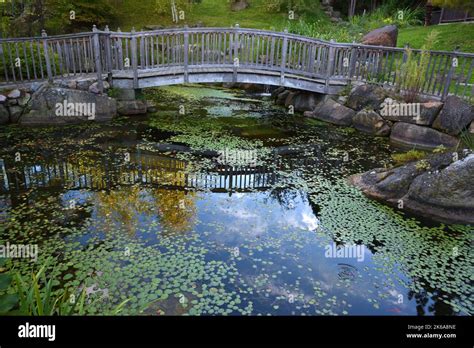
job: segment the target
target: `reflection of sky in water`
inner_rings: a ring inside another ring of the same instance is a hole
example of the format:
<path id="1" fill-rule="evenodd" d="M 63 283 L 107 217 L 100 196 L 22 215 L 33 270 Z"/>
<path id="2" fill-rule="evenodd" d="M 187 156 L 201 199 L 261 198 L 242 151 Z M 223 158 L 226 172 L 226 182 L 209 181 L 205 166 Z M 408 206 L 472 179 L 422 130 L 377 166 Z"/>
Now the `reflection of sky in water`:
<path id="1" fill-rule="evenodd" d="M 254 294 L 249 297 L 254 303 L 255 313 L 275 312 L 277 314 L 317 314 L 316 309 L 325 306 L 326 300 L 335 296 L 337 300 L 330 302 L 332 313 L 340 313 L 347 311 L 354 315 L 373 314 L 391 315 L 402 314 L 416 314 L 414 304 L 407 299 L 407 289 L 398 285 L 388 288 L 381 284 L 386 275 L 376 270 L 371 251 L 363 247 L 364 255 L 362 263 L 355 258 L 329 258 L 325 256 L 326 248 L 332 241 L 306 199 L 297 194 L 288 204 L 282 205 L 271 194 L 269 190 L 265 192 L 234 193 L 230 196 L 225 193 L 200 193 L 196 196 L 194 224 L 186 233 L 199 235 L 199 242 L 209 250 L 208 259 L 226 260 L 230 252 L 238 248 L 241 259 L 237 264 L 240 280 L 253 287 L 266 295 Z M 146 245 L 155 246 L 164 233 L 159 214 L 152 210 L 143 212 L 134 211 L 135 221 L 132 235 L 144 241 Z M 65 205 L 73 198 L 80 203 L 94 197 L 95 193 L 80 191 L 68 191 L 62 198 Z M 320 303 L 303 308 L 297 304 L 307 303 L 316 297 L 313 287 L 315 283 L 324 293 Z M 97 231 L 92 224 L 89 234 L 81 238 L 80 242 L 85 244 L 90 237 L 104 236 L 104 231 Z M 140 196 L 143 201 L 151 202 L 153 198 L 149 189 L 140 189 Z M 290 304 L 287 299 L 289 295 L 300 296 L 300 300 Z M 92 217 L 99 220 L 104 218 L 94 209 Z M 399 295 L 403 295 L 403 303 L 398 303 Z M 378 297 L 379 292 L 387 296 L 383 299 Z M 301 243 L 295 243 L 295 238 L 301 238 Z M 368 297 L 374 298 L 374 302 L 368 302 Z M 226 284 L 235 290 L 234 285 Z M 155 227 L 150 231 L 150 225 Z"/>

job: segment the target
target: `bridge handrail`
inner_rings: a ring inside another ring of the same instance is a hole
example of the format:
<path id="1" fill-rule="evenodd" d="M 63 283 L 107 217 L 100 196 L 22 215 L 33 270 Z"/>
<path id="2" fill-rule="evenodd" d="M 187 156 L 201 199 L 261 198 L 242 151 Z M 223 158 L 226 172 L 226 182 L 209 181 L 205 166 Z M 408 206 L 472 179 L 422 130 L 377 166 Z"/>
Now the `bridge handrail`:
<path id="1" fill-rule="evenodd" d="M 37 81 L 85 73 L 110 74 L 114 71 L 133 71 L 134 87 L 138 88 L 138 71 L 179 66 L 183 68 L 186 83 L 189 67 L 232 66 L 236 58 L 241 59 L 241 66 L 280 72 L 282 85 L 287 72 L 307 78 L 325 78 L 327 87 L 330 80 L 373 82 L 393 87 L 400 75 L 400 68 L 407 58 L 407 47 L 403 48 L 365 45 L 357 43 L 341 43 L 302 36 L 297 34 L 256 29 L 241 28 L 237 26 L 228 28 L 216 27 L 194 28 L 190 27 L 126 32 L 94 29 L 90 32 L 49 36 L 44 31 L 41 37 L 0 39 L 0 80 L 4 77 L 7 83 L 22 83 L 26 81 Z M 450 93 L 466 95 L 474 84 L 474 53 L 454 51 L 429 51 L 429 62 L 420 91 L 443 99 Z M 420 49 L 411 49 L 417 60 L 424 51 Z M 166 48 L 159 47 L 158 38 L 162 40 L 166 37 Z M 128 58 L 131 64 L 125 67 L 122 60 Z M 160 48 L 164 58 L 159 63 Z M 234 68 L 234 78 L 238 73 L 238 68 Z"/>
<path id="2" fill-rule="evenodd" d="M 51 40 L 72 39 L 76 38 L 89 37 L 95 33 L 102 35 L 108 35 L 120 37 L 145 36 L 150 36 L 156 34 L 167 34 L 188 32 L 189 33 L 202 33 L 206 32 L 213 33 L 234 32 L 238 31 L 241 34 L 245 33 L 260 34 L 271 37 L 290 38 L 303 41 L 315 43 L 321 43 L 335 47 L 356 48 L 364 48 L 378 50 L 404 52 L 407 48 L 399 47 L 380 46 L 368 45 L 354 42 L 352 43 L 331 41 L 315 38 L 303 36 L 298 34 L 257 29 L 248 28 L 232 27 L 187 27 L 182 28 L 171 28 L 152 30 L 144 30 L 132 32 L 110 31 L 99 30 L 95 31 L 66 34 L 46 36 L 46 40 Z M 33 36 L 31 37 L 7 38 L 0 38 L 0 43 L 9 42 L 18 42 L 36 40 L 45 40 L 44 36 Z M 474 57 L 474 53 L 459 51 L 430 50 L 429 53 L 452 55 L 470 57 Z M 422 49 L 409 48 L 414 52 L 422 53 Z"/>

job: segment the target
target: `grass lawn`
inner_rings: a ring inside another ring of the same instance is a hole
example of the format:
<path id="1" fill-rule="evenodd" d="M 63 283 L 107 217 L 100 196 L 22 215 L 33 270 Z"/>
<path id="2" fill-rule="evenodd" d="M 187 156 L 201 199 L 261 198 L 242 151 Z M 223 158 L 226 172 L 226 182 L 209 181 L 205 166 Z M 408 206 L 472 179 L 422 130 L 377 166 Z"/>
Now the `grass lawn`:
<path id="1" fill-rule="evenodd" d="M 474 23 L 457 23 L 453 24 L 449 24 L 426 27 L 421 26 L 402 29 L 400 31 L 398 39 L 398 46 L 403 47 L 405 43 L 409 43 L 412 48 L 420 48 L 423 44 L 426 37 L 431 30 L 435 30 L 439 31 L 438 43 L 434 47 L 435 50 L 444 50 L 449 51 L 453 50 L 456 46 L 460 46 L 460 50 L 464 52 L 474 52 Z"/>
<path id="2" fill-rule="evenodd" d="M 185 14 L 186 20 L 178 24 L 181 25 L 187 24 L 192 25 L 200 24 L 210 27 L 229 27 L 238 23 L 241 27 L 266 29 L 283 28 L 287 20 L 287 15 L 283 13 L 270 13 L 265 10 L 265 0 L 253 0 L 250 8 L 237 12 L 230 11 L 230 4 L 225 0 L 203 0 L 200 4 L 193 5 L 191 11 Z M 175 26 L 170 15 L 161 15 L 154 11 L 154 0 L 116 0 L 115 4 L 118 14 L 118 21 L 123 32 L 135 27 L 138 31 L 147 25 L 160 25 L 168 27 Z"/>
<path id="3" fill-rule="evenodd" d="M 265 7 L 266 0 L 252 0 L 250 8 L 237 12 L 230 11 L 230 6 L 227 0 L 202 0 L 201 3 L 193 5 L 190 12 L 185 13 L 186 19 L 177 25 L 182 26 L 186 24 L 191 26 L 197 24 L 209 27 L 229 27 L 238 23 L 242 27 L 275 30 L 279 31 L 287 26 L 287 15 L 283 13 L 269 13 Z M 435 50 L 444 50 L 451 51 L 457 46 L 461 46 L 461 51 L 468 52 L 474 52 L 474 24 L 467 24 L 457 23 L 427 27 L 419 26 L 400 29 L 398 44 L 402 48 L 407 41 L 413 48 L 420 48 L 423 44 L 426 37 L 431 29 L 440 31 L 439 41 L 435 46 Z M 166 27 L 177 26 L 172 21 L 171 15 L 158 14 L 155 10 L 155 0 L 112 0 L 118 14 L 117 20 L 122 31 L 128 31 L 134 26 L 138 31 L 148 25 L 160 25 Z M 319 17 L 322 32 L 327 31 L 327 17 L 322 11 Z M 386 25 L 380 22 L 380 26 Z"/>

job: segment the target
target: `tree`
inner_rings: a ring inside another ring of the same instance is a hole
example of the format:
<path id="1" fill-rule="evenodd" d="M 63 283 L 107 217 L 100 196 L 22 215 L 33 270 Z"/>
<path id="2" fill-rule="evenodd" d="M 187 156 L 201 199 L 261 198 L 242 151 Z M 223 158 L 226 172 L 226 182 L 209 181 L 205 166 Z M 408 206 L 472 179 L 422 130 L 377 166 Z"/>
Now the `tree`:
<path id="1" fill-rule="evenodd" d="M 460 9 L 468 11 L 470 11 L 474 10 L 474 2 L 471 0 L 431 0 L 431 5 L 436 6 L 448 8 Z"/>

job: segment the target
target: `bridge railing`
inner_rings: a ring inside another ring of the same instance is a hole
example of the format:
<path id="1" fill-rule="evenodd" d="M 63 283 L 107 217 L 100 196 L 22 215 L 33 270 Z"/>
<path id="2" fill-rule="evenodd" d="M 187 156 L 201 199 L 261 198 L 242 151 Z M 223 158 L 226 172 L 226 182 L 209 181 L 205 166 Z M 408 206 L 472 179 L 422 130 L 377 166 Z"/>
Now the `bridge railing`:
<path id="1" fill-rule="evenodd" d="M 101 76 L 108 73 L 110 78 L 117 74 L 127 73 L 133 76 L 134 86 L 138 88 L 140 76 L 144 73 L 159 73 L 182 74 L 187 83 L 189 74 L 199 71 L 218 72 L 223 70 L 232 71 L 235 77 L 242 71 L 267 71 L 281 76 L 282 86 L 286 75 L 315 80 L 327 85 L 338 82 L 343 84 L 352 81 L 376 83 L 386 87 L 407 90 L 415 88 L 416 92 L 444 99 L 449 93 L 470 98 L 474 93 L 474 54 L 457 52 L 410 50 L 398 48 L 330 42 L 282 32 L 235 28 L 182 28 L 135 32 L 123 32 L 99 31 L 94 28 L 93 32 L 49 37 L 44 33 L 42 37 L 14 39 L 0 39 L 0 84 L 15 84 L 94 73 Z M 422 72 L 417 81 L 410 83 L 406 71 L 407 60 L 420 65 Z"/>

